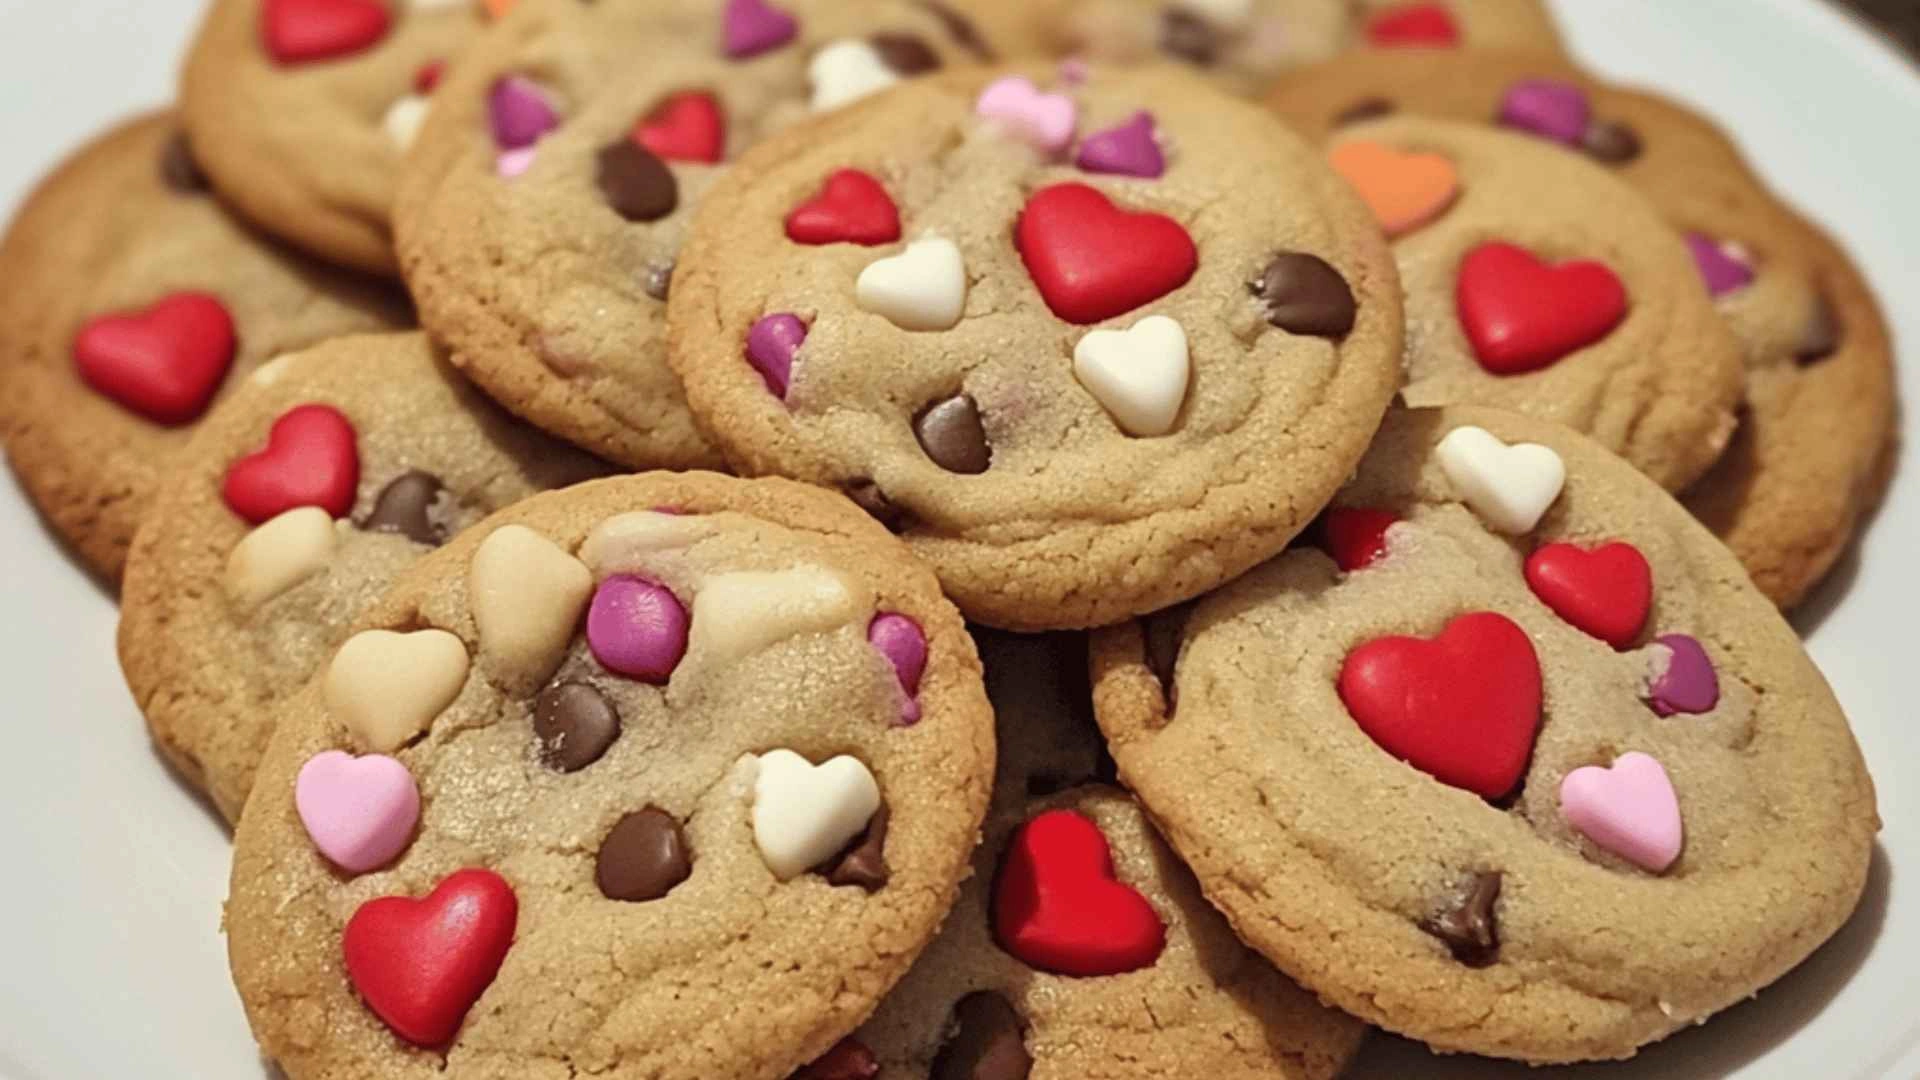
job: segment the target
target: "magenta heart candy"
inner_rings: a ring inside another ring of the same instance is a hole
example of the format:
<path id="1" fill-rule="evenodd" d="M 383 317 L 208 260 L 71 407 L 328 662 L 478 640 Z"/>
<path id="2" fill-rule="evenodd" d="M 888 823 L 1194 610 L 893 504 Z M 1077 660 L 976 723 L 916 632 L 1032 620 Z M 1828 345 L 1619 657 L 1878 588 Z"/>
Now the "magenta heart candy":
<path id="1" fill-rule="evenodd" d="M 355 756 L 341 751 L 325 751 L 308 760 L 295 778 L 295 810 L 320 853 L 346 872 L 357 874 L 377 869 L 392 861 L 408 844 L 419 818 L 420 802 L 417 785 L 404 764 L 386 755 Z"/>
<path id="2" fill-rule="evenodd" d="M 1710 295 L 1716 298 L 1745 287 L 1753 282 L 1754 273 L 1750 266 L 1718 241 L 1701 233 L 1691 232 L 1686 235 L 1687 244 Z"/>
<path id="3" fill-rule="evenodd" d="M 1089 135 L 1082 143 L 1076 158 L 1076 165 L 1086 172 L 1149 178 L 1158 178 L 1164 174 L 1166 166 L 1164 154 L 1155 136 L 1155 124 L 1151 114 L 1144 110 L 1136 113 L 1128 122 Z"/>
<path id="4" fill-rule="evenodd" d="M 723 14 L 723 47 L 727 56 L 736 59 L 752 57 L 784 45 L 796 36 L 798 28 L 797 20 L 789 13 L 761 0 L 729 0 Z"/>
<path id="5" fill-rule="evenodd" d="M 669 588 L 632 575 L 617 575 L 604 580 L 596 590 L 588 612 L 586 634 L 592 655 L 608 670 L 651 684 L 665 685 L 687 650 L 689 614 Z"/>
<path id="6" fill-rule="evenodd" d="M 883 613 L 876 616 L 869 625 L 868 635 L 870 644 L 891 663 L 906 697 L 901 712 L 900 723 L 907 726 L 921 719 L 921 709 L 917 698 L 928 655 L 928 647 L 924 633 L 916 621 L 897 613 Z"/>
<path id="7" fill-rule="evenodd" d="M 1570 145 L 1578 142 L 1586 130 L 1591 115 L 1587 95 L 1578 87 L 1569 83 L 1545 79 L 1530 79 L 1517 82 L 1508 90 L 1500 106 L 1499 123 Z"/>
<path id="8" fill-rule="evenodd" d="M 518 75 L 508 75 L 495 82 L 489 97 L 489 110 L 492 133 L 497 147 L 505 152 L 530 146 L 559 124 L 559 116 L 543 89 L 531 79 Z"/>
<path id="9" fill-rule="evenodd" d="M 1560 788 L 1561 811 L 1569 822 L 1597 845 L 1655 874 L 1666 870 L 1680 854 L 1683 838 L 1683 826 L 1677 797 L 1668 774 L 1657 759 L 1638 751 L 1622 754 L 1609 767 L 1585 766 L 1566 774 Z"/>
<path id="10" fill-rule="evenodd" d="M 1666 669 L 1649 686 L 1649 703 L 1654 712 L 1663 717 L 1679 714 L 1699 714 L 1711 711 L 1718 704 L 1719 688 L 1715 668 L 1708 654 L 1695 638 L 1681 633 L 1658 636 L 1655 641 L 1669 650 L 1670 656 Z"/>
<path id="11" fill-rule="evenodd" d="M 808 328 L 798 317 L 790 313 L 779 313 L 759 319 L 748 331 L 746 355 L 750 363 L 760 373 L 768 388 L 776 397 L 784 401 L 789 389 L 794 358 L 807 337 Z"/>

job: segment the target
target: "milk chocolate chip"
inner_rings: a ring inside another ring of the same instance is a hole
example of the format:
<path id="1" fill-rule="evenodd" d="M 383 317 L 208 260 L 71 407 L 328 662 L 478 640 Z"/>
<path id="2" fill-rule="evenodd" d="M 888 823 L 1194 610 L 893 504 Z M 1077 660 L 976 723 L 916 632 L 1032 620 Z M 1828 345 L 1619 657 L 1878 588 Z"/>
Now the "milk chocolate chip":
<path id="1" fill-rule="evenodd" d="M 1445 943 L 1456 960 L 1469 967 L 1480 968 L 1492 965 L 1498 960 L 1499 938 L 1494 906 L 1501 892 L 1502 875 L 1498 872 L 1482 872 L 1476 874 L 1449 906 L 1434 915 L 1422 924 L 1422 928 Z"/>
<path id="2" fill-rule="evenodd" d="M 681 826 L 674 817 L 654 806 L 623 816 L 601 844 L 596 866 L 596 881 L 602 893 L 610 899 L 639 902 L 659 899 L 691 875 L 690 856 Z"/>

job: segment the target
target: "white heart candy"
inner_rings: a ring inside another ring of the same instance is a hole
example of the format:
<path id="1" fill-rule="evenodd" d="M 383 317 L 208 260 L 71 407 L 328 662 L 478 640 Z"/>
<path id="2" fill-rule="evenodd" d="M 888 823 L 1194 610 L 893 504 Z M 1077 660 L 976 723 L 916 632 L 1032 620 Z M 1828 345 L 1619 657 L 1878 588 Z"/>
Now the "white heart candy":
<path id="1" fill-rule="evenodd" d="M 811 106 L 816 112 L 836 109 L 900 81 L 899 76 L 870 44 L 858 40 L 845 40 L 832 43 L 820 49 L 809 63 L 809 77 L 813 89 Z"/>
<path id="2" fill-rule="evenodd" d="M 364 749 L 389 754 L 419 735 L 459 695 L 469 672 L 469 658 L 461 638 L 445 630 L 427 629 L 405 633 L 383 630 L 366 630 L 348 639 L 335 654 L 324 677 L 322 692 L 327 710 L 350 730 Z"/>
<path id="3" fill-rule="evenodd" d="M 1255 0 L 1178 0 L 1176 6 L 1184 9 L 1221 28 L 1231 30 L 1243 27 L 1252 17 Z"/>
<path id="4" fill-rule="evenodd" d="M 427 117 L 430 105 L 429 99 L 423 96 L 410 94 L 399 99 L 389 108 L 383 119 L 383 127 L 390 140 L 396 148 L 404 152 L 411 147 Z"/>
<path id="5" fill-rule="evenodd" d="M 1510 446 L 1483 428 L 1468 425 L 1453 429 L 1438 444 L 1436 452 L 1440 465 L 1469 507 L 1495 529 L 1514 536 L 1530 532 L 1558 497 L 1565 482 L 1565 464 L 1555 450 L 1538 444 L 1523 443 Z"/>
<path id="6" fill-rule="evenodd" d="M 336 523 L 326 510 L 307 505 L 284 512 L 254 528 L 230 551 L 224 581 L 228 594 L 242 609 L 251 609 L 283 593 L 307 577 L 324 569 L 333 555 L 337 541 Z"/>
<path id="7" fill-rule="evenodd" d="M 930 236 L 911 242 L 902 253 L 877 260 L 863 269 L 856 282 L 856 302 L 862 310 L 883 316 L 896 325 L 909 331 L 933 331 L 950 329 L 959 322 L 965 306 L 967 288 L 964 260 L 957 246 L 943 237 Z"/>
<path id="8" fill-rule="evenodd" d="M 878 784 L 864 763 L 846 755 L 837 756 L 817 766 L 792 750 L 776 749 L 759 756 L 753 783 L 751 818 L 755 841 L 767 866 L 780 881 L 790 880 L 836 854 L 865 829 L 881 802 Z"/>
<path id="9" fill-rule="evenodd" d="M 1145 317 L 1126 330 L 1096 330 L 1086 334 L 1075 348 L 1073 369 L 1076 379 L 1108 411 L 1123 431 L 1134 436 L 1158 436 L 1171 432 L 1187 393 L 1191 374 L 1187 336 L 1179 321 L 1157 315 Z"/>

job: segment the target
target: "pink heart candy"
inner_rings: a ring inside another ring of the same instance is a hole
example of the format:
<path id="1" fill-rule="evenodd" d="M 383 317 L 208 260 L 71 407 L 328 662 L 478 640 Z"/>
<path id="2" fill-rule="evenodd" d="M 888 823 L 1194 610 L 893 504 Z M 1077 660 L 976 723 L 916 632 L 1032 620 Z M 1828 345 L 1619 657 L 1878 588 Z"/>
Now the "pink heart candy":
<path id="1" fill-rule="evenodd" d="M 330 861 L 351 874 L 366 873 L 388 864 L 407 847 L 419 818 L 420 800 L 417 786 L 406 766 L 385 754 L 359 757 L 338 750 L 319 753 L 307 761 L 298 773 L 295 786 L 295 808 L 316 848 Z"/>
<path id="2" fill-rule="evenodd" d="M 1676 794 L 1665 768 L 1651 755 L 1635 751 L 1620 755 L 1609 767 L 1587 766 L 1568 772 L 1560 787 L 1560 810 L 1571 824 L 1599 846 L 1655 874 L 1665 871 L 1680 854 L 1683 838 L 1682 818 Z"/>
<path id="3" fill-rule="evenodd" d="M 651 684 L 665 685 L 687 650 L 690 619 L 687 610 L 667 587 L 632 575 L 617 575 L 604 580 L 596 590 L 588 612 L 586 634 L 590 650 L 606 669 Z"/>
<path id="4" fill-rule="evenodd" d="M 1072 140 L 1077 124 L 1077 104 L 1066 94 L 1044 94 L 1027 77 L 1007 76 L 990 83 L 977 98 L 975 109 L 977 115 L 995 122 L 1010 134 L 1049 154 L 1056 154 L 1065 149 Z"/>
<path id="5" fill-rule="evenodd" d="M 512 179 L 525 173 L 535 161 L 537 146 L 527 146 L 518 149 L 503 151 L 498 154 L 496 160 L 497 174 L 504 179 Z"/>
<path id="6" fill-rule="evenodd" d="M 723 14 L 723 48 L 727 56 L 736 59 L 752 57 L 784 45 L 795 37 L 798 27 L 797 20 L 789 13 L 761 0 L 729 0 Z"/>
<path id="7" fill-rule="evenodd" d="M 906 697 L 901 712 L 900 723 L 905 726 L 918 722 L 921 717 L 921 708 L 917 698 L 928 655 L 928 648 L 924 633 L 913 619 L 897 613 L 881 613 L 870 622 L 868 634 L 870 644 L 891 663 Z"/>

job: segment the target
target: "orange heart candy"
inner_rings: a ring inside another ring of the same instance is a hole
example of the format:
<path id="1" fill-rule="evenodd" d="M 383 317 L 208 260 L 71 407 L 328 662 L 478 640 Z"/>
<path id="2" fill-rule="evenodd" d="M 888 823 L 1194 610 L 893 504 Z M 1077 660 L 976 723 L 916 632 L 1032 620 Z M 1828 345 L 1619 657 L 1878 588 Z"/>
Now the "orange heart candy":
<path id="1" fill-rule="evenodd" d="M 1407 152 L 1376 142 L 1360 140 L 1346 142 L 1332 150 L 1329 163 L 1360 193 L 1389 238 L 1399 237 L 1435 220 L 1454 202 L 1459 190 L 1457 169 L 1447 157 L 1432 153 Z"/>

